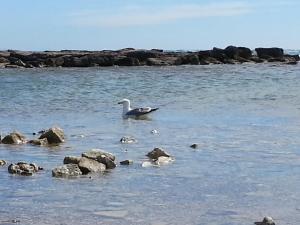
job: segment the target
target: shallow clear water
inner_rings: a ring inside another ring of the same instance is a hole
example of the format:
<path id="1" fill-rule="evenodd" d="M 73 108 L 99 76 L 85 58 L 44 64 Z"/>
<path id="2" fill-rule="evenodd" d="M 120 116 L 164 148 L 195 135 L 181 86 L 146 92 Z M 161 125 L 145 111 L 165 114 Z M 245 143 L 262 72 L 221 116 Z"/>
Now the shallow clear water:
<path id="1" fill-rule="evenodd" d="M 31 133 L 56 125 L 63 128 L 67 136 L 66 143 L 56 148 L 36 147 L 27 145 L 17 146 L 0 145 L 0 159 L 4 159 L 11 163 L 21 161 L 35 162 L 46 169 L 42 172 L 31 177 L 22 177 L 9 174 L 6 167 L 0 167 L 0 224 L 7 224 L 15 218 L 21 224 L 144 224 L 155 225 L 176 224 L 245 225 L 261 219 L 266 215 L 272 216 L 278 224 L 297 224 L 300 220 L 300 87 L 300 66 L 261 64 L 239 65 L 188 66 L 172 67 L 123 67 L 116 68 L 0 70 L 0 131 L 5 134 L 17 129 L 32 139 Z M 57 179 L 51 177 L 51 170 L 61 164 L 65 155 L 78 155 L 92 148 L 101 148 L 115 154 L 118 160 L 133 159 L 135 164 L 128 166 L 120 166 L 105 175 L 96 175 L 75 179 Z M 131 99 L 134 106 L 151 106 L 161 108 L 151 116 L 152 120 L 122 120 L 121 107 L 115 103 L 125 97 Z M 145 154 L 155 147 L 163 147 L 177 159 L 174 163 L 159 167 L 142 168 L 141 163 L 146 159 Z M 123 146 L 118 140 L 125 135 L 134 136 L 139 142 Z M 200 147 L 194 151 L 188 146 L 196 142 Z M 152 128 L 161 132 L 157 135 L 151 134 Z"/>

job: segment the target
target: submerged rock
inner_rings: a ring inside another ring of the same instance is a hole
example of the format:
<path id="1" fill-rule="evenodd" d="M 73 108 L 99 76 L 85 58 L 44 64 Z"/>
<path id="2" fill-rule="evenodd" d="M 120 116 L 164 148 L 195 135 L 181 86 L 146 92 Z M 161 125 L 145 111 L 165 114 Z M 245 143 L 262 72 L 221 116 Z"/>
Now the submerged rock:
<path id="1" fill-rule="evenodd" d="M 71 177 L 78 176 L 82 175 L 82 171 L 80 169 L 77 164 L 65 164 L 65 165 L 58 167 L 52 170 L 52 176 L 55 177 Z"/>
<path id="2" fill-rule="evenodd" d="M 121 161 L 120 164 L 121 165 L 128 165 L 133 164 L 133 160 L 123 160 L 125 161 Z"/>
<path id="3" fill-rule="evenodd" d="M 39 139 L 31 140 L 27 143 L 33 144 L 31 145 L 45 146 L 49 144 L 47 138 L 42 138 L 44 139 Z"/>
<path id="4" fill-rule="evenodd" d="M 0 160 L 0 166 L 2 166 L 6 165 L 6 161 L 4 160 Z"/>
<path id="5" fill-rule="evenodd" d="M 65 137 L 64 133 L 62 129 L 58 127 L 54 127 L 45 131 L 39 138 L 40 139 L 46 138 L 47 139 L 49 144 L 56 144 L 63 143 L 65 141 Z"/>
<path id="6" fill-rule="evenodd" d="M 120 141 L 121 143 L 126 144 L 136 143 L 138 141 L 133 137 L 129 136 L 125 136 L 121 138 Z"/>
<path id="7" fill-rule="evenodd" d="M 6 144 L 22 144 L 26 143 L 26 139 L 24 135 L 23 135 L 19 132 L 13 132 L 3 138 L 1 141 L 1 143 Z"/>
<path id="8" fill-rule="evenodd" d="M 87 174 L 91 172 L 93 173 L 102 172 L 106 170 L 106 165 L 104 165 L 104 164 L 89 158 L 82 157 L 79 162 L 78 166 L 83 174 Z"/>
<path id="9" fill-rule="evenodd" d="M 275 225 L 275 223 L 272 217 L 267 216 L 265 217 L 264 217 L 262 222 L 256 222 L 253 224 L 260 225 Z"/>
<path id="10" fill-rule="evenodd" d="M 162 149 L 158 148 L 154 148 L 153 150 L 146 155 L 147 156 L 151 159 L 153 160 L 157 160 L 158 158 L 162 156 L 169 157 L 171 156 Z"/>
<path id="11" fill-rule="evenodd" d="M 8 168 L 8 172 L 12 174 L 17 174 L 21 175 L 30 176 L 39 171 L 40 170 L 44 169 L 40 167 L 33 163 L 29 163 L 31 164 L 24 162 L 19 162 L 16 164 L 10 164 Z"/>

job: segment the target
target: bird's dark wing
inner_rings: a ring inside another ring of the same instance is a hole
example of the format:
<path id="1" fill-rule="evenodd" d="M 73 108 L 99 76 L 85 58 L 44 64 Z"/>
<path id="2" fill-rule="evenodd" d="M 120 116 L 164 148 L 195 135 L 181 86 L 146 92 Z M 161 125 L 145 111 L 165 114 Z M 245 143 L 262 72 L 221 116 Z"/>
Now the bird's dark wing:
<path id="1" fill-rule="evenodd" d="M 145 107 L 147 108 L 137 108 L 133 109 L 126 113 L 127 116 L 141 116 L 152 112 L 157 110 L 158 108 L 153 109 L 149 107 Z"/>

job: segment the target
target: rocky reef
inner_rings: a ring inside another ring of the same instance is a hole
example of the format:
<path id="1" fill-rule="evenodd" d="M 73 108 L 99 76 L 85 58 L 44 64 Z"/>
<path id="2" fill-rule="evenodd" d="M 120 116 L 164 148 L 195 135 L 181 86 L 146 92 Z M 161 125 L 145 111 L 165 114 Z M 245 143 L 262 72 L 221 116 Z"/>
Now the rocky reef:
<path id="1" fill-rule="evenodd" d="M 139 49 L 127 48 L 115 51 L 111 50 L 93 51 L 72 50 L 50 51 L 37 52 L 10 50 L 4 51 L 0 51 L 0 68 L 27 68 L 60 67 L 96 67 L 119 66 L 161 66 L 184 65 L 197 65 L 220 64 L 239 64 L 247 62 L 254 63 L 273 62 L 277 62 L 285 64 L 297 64 L 299 60 L 299 55 L 293 55 L 285 54 L 283 48 L 257 48 L 254 50 L 244 47 L 229 46 L 224 49 L 218 48 L 214 48 L 210 50 L 194 51 L 166 51 L 159 49 L 143 50 Z"/>

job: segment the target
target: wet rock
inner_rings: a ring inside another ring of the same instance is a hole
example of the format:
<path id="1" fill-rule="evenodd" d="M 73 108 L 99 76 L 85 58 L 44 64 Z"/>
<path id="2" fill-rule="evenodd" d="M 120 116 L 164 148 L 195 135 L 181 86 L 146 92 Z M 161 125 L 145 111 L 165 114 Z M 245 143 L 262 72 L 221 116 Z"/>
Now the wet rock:
<path id="1" fill-rule="evenodd" d="M 17 174 L 21 175 L 30 176 L 42 169 L 42 168 L 37 166 L 36 164 L 32 163 L 28 164 L 30 163 L 23 162 L 19 162 L 16 164 L 10 164 L 8 168 L 8 172 L 12 174 Z"/>
<path id="2" fill-rule="evenodd" d="M 41 146 L 45 146 L 49 144 L 47 138 L 42 138 L 44 139 L 39 139 L 31 140 L 27 143 L 29 143 L 33 145 Z"/>
<path id="3" fill-rule="evenodd" d="M 13 132 L 3 138 L 1 141 L 1 143 L 6 144 L 22 144 L 26 143 L 26 139 L 24 135 L 23 135 L 19 132 Z"/>
<path id="4" fill-rule="evenodd" d="M 108 157 L 104 155 L 100 155 L 96 160 L 101 163 L 105 165 L 106 167 L 106 169 L 114 169 L 116 166 L 115 162 Z"/>
<path id="5" fill-rule="evenodd" d="M 66 156 L 64 159 L 63 163 L 66 164 L 79 164 L 79 163 L 82 158 L 83 157 L 70 156 Z"/>
<path id="6" fill-rule="evenodd" d="M 80 169 L 77 164 L 65 164 L 65 165 L 58 167 L 52 170 L 52 176 L 55 177 L 71 177 L 78 176 L 82 175 L 82 173 Z"/>
<path id="7" fill-rule="evenodd" d="M 106 170 L 106 166 L 104 164 L 89 158 L 82 157 L 79 162 L 78 166 L 83 174 L 87 174 L 91 172 L 93 173 L 102 172 Z"/>
<path id="8" fill-rule="evenodd" d="M 128 165 L 133 164 L 133 160 L 123 160 L 125 161 L 121 161 L 120 164 L 121 165 Z"/>
<path id="9" fill-rule="evenodd" d="M 197 144 L 193 144 L 189 146 L 194 149 L 198 148 L 198 145 Z"/>
<path id="10" fill-rule="evenodd" d="M 272 218 L 272 217 L 267 216 L 265 217 L 264 217 L 262 222 L 256 222 L 253 224 L 260 225 L 275 225 L 275 223 L 273 219 Z"/>
<path id="11" fill-rule="evenodd" d="M 57 144 L 62 143 L 66 140 L 65 139 L 64 133 L 62 129 L 58 127 L 54 127 L 47 130 L 38 138 L 41 139 L 45 138 L 47 139 L 49 144 Z"/>
<path id="12" fill-rule="evenodd" d="M 284 52 L 282 48 L 255 48 L 256 53 L 259 58 L 267 59 L 272 58 L 283 58 L 284 54 Z"/>
<path id="13" fill-rule="evenodd" d="M 115 156 L 112 154 L 108 152 L 104 151 L 100 149 L 93 149 L 87 152 L 83 153 L 82 152 L 82 157 L 84 157 L 96 160 L 101 156 L 107 157 L 113 161 L 115 160 Z"/>
<path id="14" fill-rule="evenodd" d="M 160 157 L 162 156 L 169 157 L 171 156 L 162 149 L 158 148 L 155 148 L 145 156 L 149 157 L 151 159 L 156 160 Z"/>
<path id="15" fill-rule="evenodd" d="M 82 153 L 82 157 L 84 157 L 95 160 L 105 165 L 106 167 L 106 169 L 112 169 L 116 167 L 116 165 L 114 161 L 115 160 L 115 156 L 113 154 L 103 151 L 99 149 L 94 149 L 88 152 Z"/>
<path id="16" fill-rule="evenodd" d="M 4 160 L 0 160 L 0 166 L 2 166 L 6 165 L 6 161 Z"/>
<path id="17" fill-rule="evenodd" d="M 136 143 L 138 141 L 133 137 L 129 136 L 125 136 L 121 138 L 120 141 L 121 143 L 126 144 Z"/>

